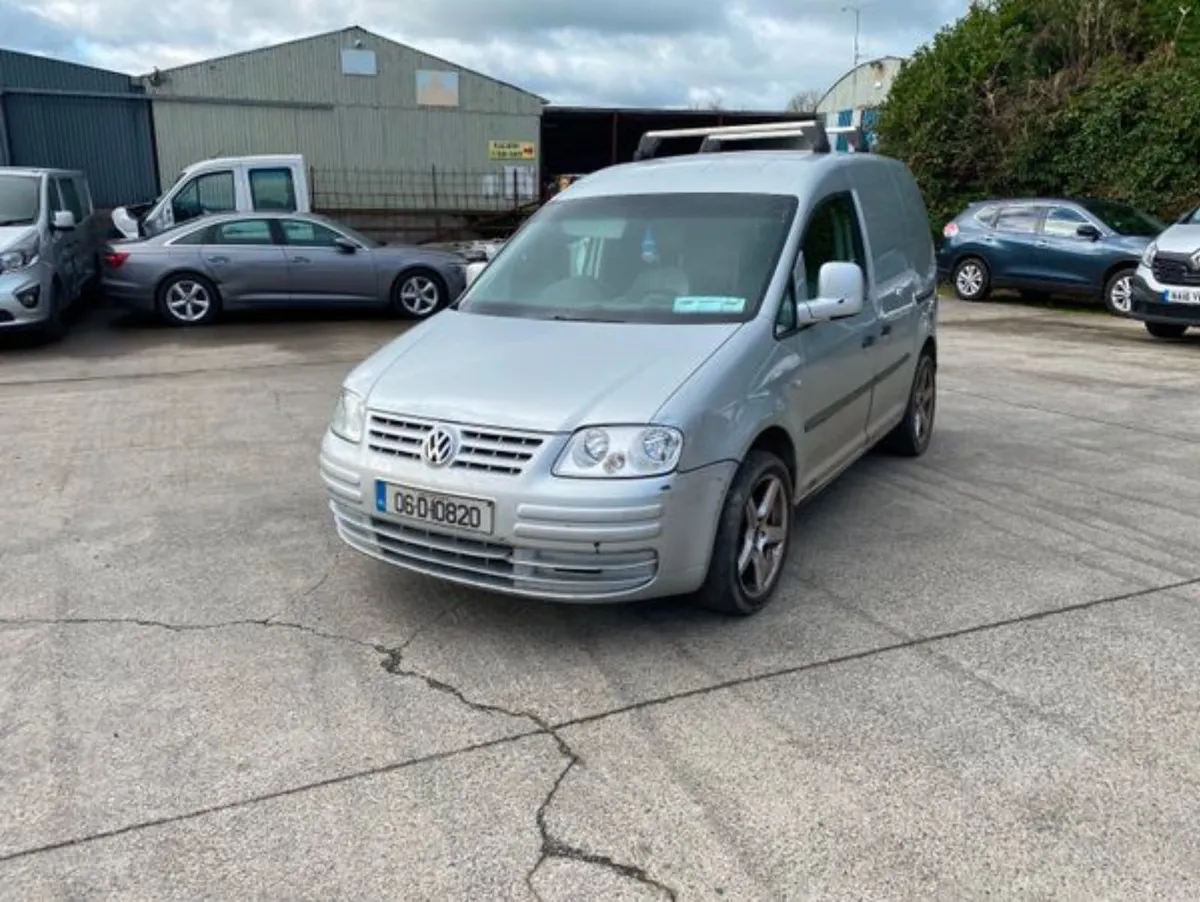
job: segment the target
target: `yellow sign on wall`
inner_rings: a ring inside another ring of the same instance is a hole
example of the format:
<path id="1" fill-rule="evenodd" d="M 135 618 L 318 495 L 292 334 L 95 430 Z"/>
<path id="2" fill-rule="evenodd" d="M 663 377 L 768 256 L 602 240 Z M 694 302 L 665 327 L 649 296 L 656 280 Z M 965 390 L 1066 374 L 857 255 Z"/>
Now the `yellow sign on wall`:
<path id="1" fill-rule="evenodd" d="M 504 141 L 491 140 L 489 144 L 489 158 L 493 161 L 506 161 L 517 160 L 530 161 L 536 159 L 536 142 Z"/>

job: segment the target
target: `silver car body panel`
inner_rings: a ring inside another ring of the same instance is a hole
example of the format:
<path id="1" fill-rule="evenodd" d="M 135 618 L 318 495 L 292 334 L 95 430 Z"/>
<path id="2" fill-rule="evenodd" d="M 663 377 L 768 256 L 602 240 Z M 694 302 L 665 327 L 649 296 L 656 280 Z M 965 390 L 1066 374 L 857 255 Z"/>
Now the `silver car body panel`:
<path id="1" fill-rule="evenodd" d="M 903 420 L 919 355 L 934 347 L 937 319 L 936 266 L 926 210 L 912 175 L 897 161 L 876 156 L 751 151 L 669 158 L 614 167 L 595 173 L 554 199 L 682 192 L 774 193 L 794 196 L 800 204 L 761 308 L 745 323 L 668 325 L 559 322 L 444 311 L 381 348 L 348 374 L 343 386 L 363 398 L 375 424 L 357 446 L 327 431 L 321 447 L 320 468 L 342 540 L 368 555 L 457 582 L 519 595 L 581 601 L 649 598 L 695 591 L 704 579 L 726 492 L 748 450 L 766 434 L 790 444 L 797 502 L 825 486 Z M 848 192 L 862 226 L 867 291 L 862 314 L 819 324 L 777 337 L 776 322 L 811 213 L 824 199 Z M 676 472 L 654 479 L 571 479 L 554 476 L 552 467 L 574 431 L 584 425 L 657 424 L 679 428 L 686 438 Z M 431 465 L 419 455 L 422 437 L 440 425 L 457 434 L 512 429 L 534 442 L 536 451 L 513 473 Z M 495 506 L 493 530 L 486 538 L 451 529 L 428 530 L 380 509 L 376 493 L 380 481 L 438 494 L 483 499 Z M 390 420 L 407 425 L 408 438 L 390 441 L 410 453 L 397 454 L 378 425 Z M 612 569 L 627 565 L 637 580 L 617 582 Z M 565 554 L 557 570 L 540 557 Z M 491 265 L 498 265 L 515 244 L 510 241 Z"/>
<path id="2" fill-rule="evenodd" d="M 0 226 L 0 257 L 19 250 L 36 247 L 36 259 L 27 266 L 0 270 L 0 329 L 30 327 L 45 322 L 49 314 L 51 293 L 56 278 L 61 288 L 61 309 L 68 309 L 81 298 L 89 283 L 98 276 L 98 241 L 95 230 L 95 215 L 89 186 L 84 173 L 70 170 L 0 167 L 0 176 L 37 180 L 39 202 L 35 221 L 28 224 Z M 54 213 L 68 209 L 62 197 L 68 190 L 73 216 L 78 212 L 73 228 L 65 230 L 53 228 Z"/>

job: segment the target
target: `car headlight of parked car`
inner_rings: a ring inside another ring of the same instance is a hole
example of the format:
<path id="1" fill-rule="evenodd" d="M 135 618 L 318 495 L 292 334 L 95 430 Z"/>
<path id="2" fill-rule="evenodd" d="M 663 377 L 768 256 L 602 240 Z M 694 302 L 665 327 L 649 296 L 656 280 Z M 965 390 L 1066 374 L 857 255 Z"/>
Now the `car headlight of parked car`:
<path id="1" fill-rule="evenodd" d="M 362 441 L 365 427 L 366 413 L 365 399 L 348 389 L 341 389 L 329 425 L 330 430 L 345 441 L 357 444 Z"/>
<path id="2" fill-rule="evenodd" d="M 1152 241 L 1144 250 L 1141 260 L 1142 264 L 1148 267 L 1152 266 L 1154 260 L 1158 249 L 1156 242 Z"/>
<path id="3" fill-rule="evenodd" d="M 5 272 L 17 271 L 27 268 L 37 262 L 39 249 L 36 240 L 1 253 L 0 254 L 0 271 Z"/>
<path id="4" fill-rule="evenodd" d="M 678 430 L 667 426 L 648 425 L 644 426 L 593 426 L 580 429 L 573 435 L 556 462 L 553 471 L 556 476 L 579 478 L 635 478 L 659 476 L 672 472 L 678 464 L 683 444 L 683 434 Z"/>

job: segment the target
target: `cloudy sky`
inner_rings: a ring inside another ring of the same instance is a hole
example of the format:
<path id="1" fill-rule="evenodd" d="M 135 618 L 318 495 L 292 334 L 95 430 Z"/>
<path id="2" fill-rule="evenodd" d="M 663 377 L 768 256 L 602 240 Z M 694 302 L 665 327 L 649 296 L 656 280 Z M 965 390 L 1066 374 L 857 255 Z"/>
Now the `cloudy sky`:
<path id="1" fill-rule="evenodd" d="M 781 109 L 798 90 L 822 91 L 852 65 L 855 15 L 844 7 L 857 4 L 861 11 L 860 47 L 864 58 L 889 54 L 906 55 L 964 12 L 970 0 L 598 0 L 277 0 L 0 0 L 4 47 L 55 56 L 136 74 L 355 24 L 543 95 L 556 104 L 679 106 L 717 102 L 726 108 Z"/>

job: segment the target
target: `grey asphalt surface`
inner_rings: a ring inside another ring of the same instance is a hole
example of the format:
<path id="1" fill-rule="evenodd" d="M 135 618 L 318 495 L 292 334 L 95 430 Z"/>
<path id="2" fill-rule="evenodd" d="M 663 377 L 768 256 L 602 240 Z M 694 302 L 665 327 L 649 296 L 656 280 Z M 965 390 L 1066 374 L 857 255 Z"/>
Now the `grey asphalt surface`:
<path id="1" fill-rule="evenodd" d="M 706 900 L 1056 898 L 1200 899 L 1200 339 L 1159 343 L 1132 322 L 1002 304 L 944 304 L 939 428 L 929 455 L 916 462 L 869 456 L 800 513 L 786 585 L 767 612 L 732 622 L 676 604 L 577 608 L 508 601 L 410 576 L 339 547 L 316 472 L 317 445 L 342 375 L 399 328 L 387 318 L 261 318 L 188 333 L 90 316 L 60 347 L 0 348 L 0 841 L 0 899 Z"/>

